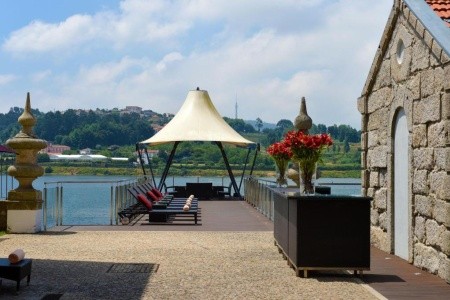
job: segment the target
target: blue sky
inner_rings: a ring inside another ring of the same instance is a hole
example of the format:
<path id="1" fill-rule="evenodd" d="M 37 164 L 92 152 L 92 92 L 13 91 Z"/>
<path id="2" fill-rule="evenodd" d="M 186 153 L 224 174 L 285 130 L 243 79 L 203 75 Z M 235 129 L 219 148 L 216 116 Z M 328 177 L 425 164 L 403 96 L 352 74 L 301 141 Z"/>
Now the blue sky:
<path id="1" fill-rule="evenodd" d="M 176 113 L 190 90 L 199 87 L 208 91 L 219 112 L 224 116 L 233 117 L 236 98 L 239 106 L 238 118 L 253 120 L 259 117 L 264 121 L 275 123 L 281 119 L 293 120 L 298 113 L 301 97 L 306 96 L 308 112 L 315 123 L 334 124 L 348 124 L 359 129 L 360 117 L 356 105 L 371 65 L 392 5 L 393 0 L 278 0 L 250 0 L 240 1 L 218 0 L 122 0 L 52 0 L 13 0 L 0 2 L 0 112 L 4 113 L 14 106 L 23 107 L 27 91 L 31 93 L 31 106 L 44 112 L 71 108 L 94 109 L 123 108 L 128 105 L 135 105 L 162 113 Z"/>

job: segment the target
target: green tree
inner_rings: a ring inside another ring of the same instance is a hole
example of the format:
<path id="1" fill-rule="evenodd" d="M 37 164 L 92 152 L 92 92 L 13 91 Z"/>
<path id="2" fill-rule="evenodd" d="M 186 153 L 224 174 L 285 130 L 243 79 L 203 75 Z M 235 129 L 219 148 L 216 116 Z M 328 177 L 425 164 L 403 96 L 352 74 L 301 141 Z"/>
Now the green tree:
<path id="1" fill-rule="evenodd" d="M 350 146 L 348 141 L 347 138 L 344 142 L 344 152 L 347 153 L 350 151 Z"/>

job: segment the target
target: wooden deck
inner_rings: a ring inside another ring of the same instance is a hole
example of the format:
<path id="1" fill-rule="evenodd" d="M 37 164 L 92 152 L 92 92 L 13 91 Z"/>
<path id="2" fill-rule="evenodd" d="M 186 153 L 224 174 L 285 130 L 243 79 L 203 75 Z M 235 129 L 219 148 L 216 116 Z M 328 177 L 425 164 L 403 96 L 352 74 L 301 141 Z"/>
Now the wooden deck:
<path id="1" fill-rule="evenodd" d="M 195 225 L 191 222 L 176 222 L 172 224 L 148 224 L 148 216 L 143 216 L 130 225 L 124 226 L 70 226 L 70 231 L 101 230 L 139 231 L 143 230 L 160 231 L 273 231 L 273 223 L 245 201 L 198 201 L 201 212 L 199 224 Z M 437 276 L 415 267 L 403 260 L 393 255 L 388 254 L 371 246 L 371 271 L 364 271 L 362 279 L 367 285 L 388 299 L 450 299 L 450 285 Z M 52 228 L 52 231 L 64 230 L 68 227 Z M 320 277 L 326 276 L 326 271 L 320 273 Z M 291 276 L 296 276 L 294 271 Z"/>
<path id="2" fill-rule="evenodd" d="M 365 271 L 362 279 L 371 287 L 388 299 L 450 299 L 450 285 L 440 278 L 414 266 L 394 255 L 389 254 L 371 246 L 371 271 Z"/>

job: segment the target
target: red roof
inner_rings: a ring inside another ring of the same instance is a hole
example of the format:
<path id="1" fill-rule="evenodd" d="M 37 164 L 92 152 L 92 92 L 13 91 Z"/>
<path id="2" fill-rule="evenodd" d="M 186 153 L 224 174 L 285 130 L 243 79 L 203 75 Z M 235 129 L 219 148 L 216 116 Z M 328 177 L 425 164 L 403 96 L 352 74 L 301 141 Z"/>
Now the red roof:
<path id="1" fill-rule="evenodd" d="M 450 0 L 425 0 L 426 2 L 435 12 L 445 23 L 446 21 L 447 26 L 450 27 Z"/>

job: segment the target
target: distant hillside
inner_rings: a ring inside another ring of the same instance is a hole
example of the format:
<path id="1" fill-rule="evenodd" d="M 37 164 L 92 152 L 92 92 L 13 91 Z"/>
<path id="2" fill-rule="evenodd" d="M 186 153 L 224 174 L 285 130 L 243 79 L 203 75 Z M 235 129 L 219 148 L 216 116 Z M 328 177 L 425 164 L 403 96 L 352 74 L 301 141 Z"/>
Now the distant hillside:
<path id="1" fill-rule="evenodd" d="M 264 126 L 260 129 L 262 130 L 267 128 L 268 129 L 272 129 L 276 128 L 276 124 L 263 122 L 262 125 Z M 244 120 L 245 123 L 248 124 L 252 125 L 255 129 L 255 130 L 259 130 L 258 129 L 256 126 L 256 120 Z"/>

